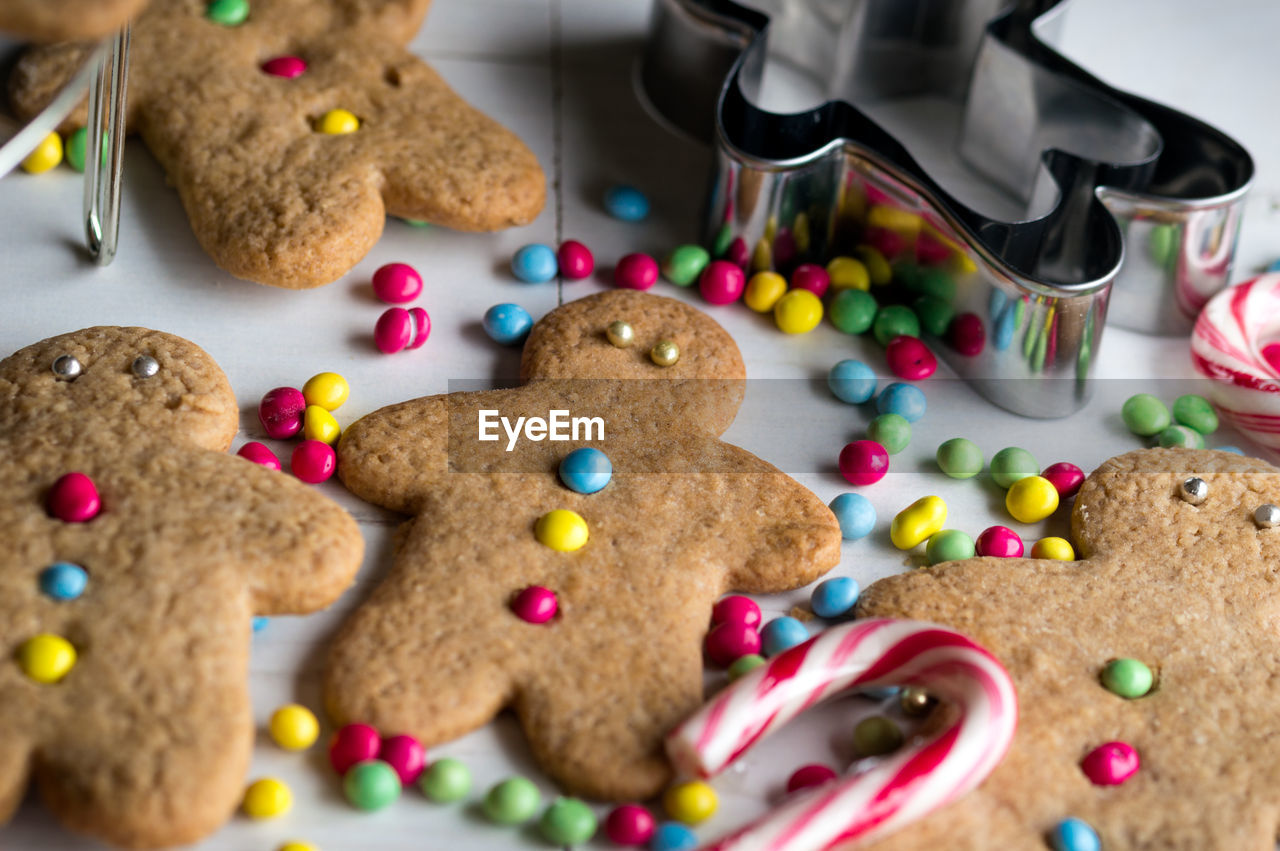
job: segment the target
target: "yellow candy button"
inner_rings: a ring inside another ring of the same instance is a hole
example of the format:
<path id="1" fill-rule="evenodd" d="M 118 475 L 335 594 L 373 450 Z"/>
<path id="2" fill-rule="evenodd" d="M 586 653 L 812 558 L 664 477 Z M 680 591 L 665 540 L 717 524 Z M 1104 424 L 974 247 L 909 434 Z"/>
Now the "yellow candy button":
<path id="1" fill-rule="evenodd" d="M 1009 489 L 1006 495 L 1006 507 L 1010 515 L 1016 520 L 1022 523 L 1034 523 L 1049 517 L 1059 506 L 1059 494 L 1051 482 L 1040 476 L 1028 476 L 1015 482 Z"/>
<path id="2" fill-rule="evenodd" d="M 50 132 L 21 163 L 21 167 L 30 174 L 39 174 L 45 172 L 57 166 L 63 160 L 63 146 L 61 138 L 56 132 Z"/>
<path id="3" fill-rule="evenodd" d="M 332 372 L 322 372 L 312 377 L 303 385 L 302 392 L 307 405 L 316 405 L 327 411 L 334 411 L 348 399 L 349 393 L 349 384 L 343 376 Z"/>
<path id="4" fill-rule="evenodd" d="M 255 819 L 265 819 L 278 817 L 288 812 L 292 805 L 292 792 L 285 783 L 275 778 L 262 778 L 247 786 L 242 803 L 242 810 L 249 817 Z"/>
<path id="5" fill-rule="evenodd" d="M 273 740 L 283 749 L 293 751 L 305 750 L 316 742 L 319 732 L 319 725 L 316 716 L 307 708 L 297 704 L 290 704 L 278 708 L 272 715 L 269 721 L 269 731 Z"/>
<path id="6" fill-rule="evenodd" d="M 587 543 L 589 535 L 587 523 L 579 514 L 570 510 L 558 509 L 549 512 L 540 517 L 535 526 L 535 535 L 538 541 L 555 550 L 565 552 L 576 551 Z"/>
<path id="7" fill-rule="evenodd" d="M 280 846 L 277 851 L 319 851 L 318 847 L 309 843 L 298 841 L 290 841 Z"/>
<path id="8" fill-rule="evenodd" d="M 317 130 L 322 133 L 332 135 L 341 135 L 356 132 L 360 126 L 360 121 L 354 114 L 345 109 L 337 108 L 327 112 L 322 116 L 317 125 Z"/>
<path id="9" fill-rule="evenodd" d="M 751 268 L 753 272 L 757 272 L 769 270 L 772 265 L 772 253 L 769 241 L 762 237 L 756 244 L 753 250 L 751 261 Z"/>
<path id="10" fill-rule="evenodd" d="M 852 288 L 865 291 L 870 289 L 871 279 L 867 267 L 859 260 L 845 256 L 839 256 L 832 259 L 826 267 L 830 280 L 830 286 L 834 289 L 843 289 Z"/>
<path id="11" fill-rule="evenodd" d="M 76 650 L 70 642 L 60 636 L 49 634 L 40 634 L 29 639 L 21 645 L 18 651 L 18 662 L 23 671 L 30 679 L 43 684 L 57 683 L 71 671 L 77 660 Z"/>
<path id="12" fill-rule="evenodd" d="M 694 825 L 701 823 L 715 813 L 719 802 L 714 788 L 704 781 L 695 780 L 677 784 L 668 788 L 663 797 L 664 808 L 670 817 L 685 824 Z"/>
<path id="13" fill-rule="evenodd" d="M 1049 559 L 1067 561 L 1075 561 L 1075 553 L 1071 544 L 1061 537 L 1051 536 L 1038 540 L 1031 549 L 1031 557 L 1038 559 Z"/>
<path id="14" fill-rule="evenodd" d="M 745 291 L 744 300 L 747 306 L 752 310 L 759 313 L 766 313 L 772 310 L 777 302 L 786 292 L 787 284 L 785 278 L 774 272 L 767 271 L 757 273 L 748 280 Z"/>
<path id="15" fill-rule="evenodd" d="M 807 289 L 790 290 L 778 300 L 774 306 L 774 318 L 779 329 L 788 334 L 802 334 L 813 330 L 821 321 L 823 314 L 823 306 L 820 298 Z"/>
<path id="16" fill-rule="evenodd" d="M 341 430 L 337 421 L 329 411 L 318 405 L 313 404 L 306 407 L 304 411 L 303 422 L 303 438 L 310 440 L 317 440 L 332 445 L 338 440 Z"/>
<path id="17" fill-rule="evenodd" d="M 940 497 L 931 495 L 921 498 L 896 515 L 891 523 L 890 534 L 892 543 L 899 549 L 908 550 L 918 545 L 942 529 L 947 517 L 947 506 Z"/>
<path id="18" fill-rule="evenodd" d="M 854 252 L 867 270 L 871 283 L 876 286 L 885 286 L 892 280 L 892 268 L 888 261 L 878 249 L 868 245 L 863 245 L 855 248 Z"/>

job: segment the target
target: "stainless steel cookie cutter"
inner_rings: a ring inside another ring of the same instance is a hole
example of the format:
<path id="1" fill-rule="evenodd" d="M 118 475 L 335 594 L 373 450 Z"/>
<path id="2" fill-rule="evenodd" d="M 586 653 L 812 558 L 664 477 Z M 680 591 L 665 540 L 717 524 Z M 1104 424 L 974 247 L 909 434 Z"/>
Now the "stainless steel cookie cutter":
<path id="1" fill-rule="evenodd" d="M 756 0 L 761 12 L 725 0 L 656 0 L 640 80 L 652 107 L 675 126 L 716 143 L 716 162 L 706 219 L 706 239 L 720 252 L 748 256 L 753 267 L 787 269 L 873 246 L 897 262 L 895 284 L 872 292 L 884 300 L 934 299 L 930 335 L 953 368 L 993 402 L 1018 413 L 1038 417 L 1064 416 L 1083 406 L 1109 303 L 1115 323 L 1148 333 L 1185 334 L 1199 308 L 1228 281 L 1253 162 L 1246 150 L 1223 133 L 1185 114 L 1108 86 L 1058 53 L 1046 40 L 1059 23 L 1065 0 Z M 815 81 L 819 103 L 803 111 L 775 112 L 761 104 L 779 71 Z M 983 332 L 979 352 L 970 333 L 960 346 L 947 346 L 946 310 Z M 984 179 L 987 195 L 971 187 L 975 173 Z"/>

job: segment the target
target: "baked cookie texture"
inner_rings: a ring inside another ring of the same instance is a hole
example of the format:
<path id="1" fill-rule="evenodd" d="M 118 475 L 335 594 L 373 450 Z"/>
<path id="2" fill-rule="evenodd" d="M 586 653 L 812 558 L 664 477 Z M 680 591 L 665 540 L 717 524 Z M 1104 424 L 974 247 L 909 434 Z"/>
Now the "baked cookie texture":
<path id="1" fill-rule="evenodd" d="M 253 615 L 305 614 L 328 605 L 350 584 L 361 561 L 363 542 L 352 517 L 328 499 L 287 476 L 225 453 L 238 429 L 238 407 L 226 377 L 207 353 L 185 339 L 141 328 L 97 327 L 44 340 L 0 361 L 0 519 L 5 540 L 0 559 L 0 823 L 9 818 L 33 779 L 46 804 L 67 827 L 122 847 L 151 848 L 185 845 L 215 830 L 238 805 L 255 736 L 246 676 Z M 43 685 L 27 677 L 16 660 L 19 647 L 30 637 L 47 633 L 63 636 L 77 649 L 78 661 L 61 682 Z M 56 479 L 70 471 L 83 472 L 96 484 L 103 504 L 99 515 L 86 523 L 63 522 L 46 511 L 46 497 Z M 88 587 L 78 599 L 58 601 L 42 593 L 37 578 L 45 567 L 59 560 L 78 564 L 88 572 Z M 77 357 L 84 370 L 74 381 L 59 381 L 49 367 L 61 354 Z M 135 378 L 130 366 L 139 354 L 156 358 L 160 371 L 149 379 Z"/>
<path id="2" fill-rule="evenodd" d="M 341 628 L 326 664 L 325 699 L 334 719 L 412 733 L 430 747 L 484 725 L 505 707 L 515 711 L 539 764 L 571 793 L 606 799 L 641 799 L 656 793 L 671 775 L 662 751 L 662 736 L 703 701 L 702 643 L 715 599 L 727 591 L 777 592 L 807 584 L 840 561 L 840 531 L 832 514 L 818 498 L 771 465 L 719 439 L 741 404 L 745 369 L 735 343 L 711 318 L 679 301 L 619 289 L 556 308 L 533 327 L 522 354 L 523 386 L 514 389 L 432 396 L 381 409 L 349 426 L 339 444 L 339 474 L 349 489 L 367 500 L 411 516 L 400 531 L 391 572 Z M 605 419 L 604 441 L 506 443 L 477 441 L 477 416 L 482 408 L 509 416 L 546 416 L 552 408 Z M 591 496 L 571 492 L 557 477 L 558 463 L 569 451 L 587 444 L 603 450 L 614 464 L 611 483 Z M 576 510 L 588 523 L 590 540 L 575 552 L 554 551 L 534 538 L 535 521 L 554 508 Z M 515 594 L 537 584 L 558 594 L 559 614 L 545 625 L 523 622 L 509 608 Z M 653 365 L 647 353 L 660 338 L 677 341 L 683 354 L 669 369 Z M 615 319 L 632 323 L 636 343 L 626 350 L 609 345 L 604 330 Z"/>
<path id="3" fill-rule="evenodd" d="M 26 40 L 41 42 L 96 39 L 111 34 L 120 28 L 146 5 L 147 0 L 3 0 L 0 4 L 0 31 Z"/>
<path id="4" fill-rule="evenodd" d="M 304 289 L 328 283 L 345 274 L 377 242 L 388 214 L 469 231 L 494 230 L 532 222 L 544 204 L 546 182 L 535 157 L 515 135 L 462 100 L 439 75 L 405 48 L 422 21 L 430 0 L 253 0 L 248 20 L 231 28 L 207 19 L 203 0 L 155 0 L 135 23 L 129 80 L 128 127 L 141 135 L 179 193 L 197 239 L 218 265 L 235 276 L 279 287 Z M 9 81 L 10 98 L 18 115 L 29 116 L 46 104 L 84 58 L 84 44 L 35 48 L 20 58 Z M 361 121 L 356 132 L 330 136 L 315 129 L 322 117 L 336 107 L 350 111 Z M 262 71 L 264 62 L 284 55 L 304 59 L 307 71 L 291 80 Z M 72 124 L 84 124 L 83 108 Z"/>
<path id="5" fill-rule="evenodd" d="M 1065 817 L 1081 818 L 1096 828 L 1106 851 L 1184 849 L 1273 851 L 1280 819 L 1273 792 L 1280 780 L 1280 594 L 1280 529 L 1258 529 L 1252 518 L 1256 506 L 1280 503 L 1280 471 L 1263 461 L 1215 451 L 1149 448 L 1108 460 L 1086 480 L 1076 499 L 1071 524 L 1081 562 L 980 557 L 886 578 L 867 588 L 859 604 L 860 615 L 924 619 L 959 629 L 994 653 L 1011 672 L 1019 692 L 1020 723 L 1007 758 L 976 792 L 890 837 L 859 849 L 1046 849 L 1046 833 Z M 1142 767 L 1120 786 L 1094 786 L 1080 768 L 1081 760 L 1093 747 L 1118 739 L 1137 749 Z M 1098 675 L 1109 659 L 1138 658 L 1156 672 L 1156 686 L 1147 696 L 1127 701 L 1101 686 Z M 1208 499 L 1198 507 L 1179 498 L 1179 483 L 1193 475 L 1208 482 Z"/>

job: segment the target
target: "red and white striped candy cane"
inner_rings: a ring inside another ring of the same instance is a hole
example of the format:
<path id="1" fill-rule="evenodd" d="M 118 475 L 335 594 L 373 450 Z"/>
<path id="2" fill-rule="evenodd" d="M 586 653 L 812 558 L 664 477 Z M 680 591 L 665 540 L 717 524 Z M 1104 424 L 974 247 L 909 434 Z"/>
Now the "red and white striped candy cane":
<path id="1" fill-rule="evenodd" d="M 984 780 L 1006 754 L 1017 724 L 1017 698 L 1010 675 L 992 655 L 962 634 L 933 624 L 902 620 L 869 619 L 832 628 L 778 656 L 735 682 L 667 736 L 667 750 L 678 772 L 709 777 L 721 771 L 755 743 L 809 707 L 839 691 L 888 685 L 919 686 L 955 705 L 957 720 L 932 738 L 876 763 L 873 767 L 789 798 L 783 805 L 747 827 L 708 847 L 717 851 L 821 851 L 842 842 L 886 834 L 967 793 Z"/>

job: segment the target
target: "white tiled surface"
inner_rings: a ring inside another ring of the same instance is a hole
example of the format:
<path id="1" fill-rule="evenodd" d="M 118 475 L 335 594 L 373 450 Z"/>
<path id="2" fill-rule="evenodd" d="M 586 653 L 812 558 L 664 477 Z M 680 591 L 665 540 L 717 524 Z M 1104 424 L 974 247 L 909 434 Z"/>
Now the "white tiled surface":
<path id="1" fill-rule="evenodd" d="M 231 279 L 213 266 L 199 249 L 162 174 L 141 146 L 129 145 L 121 257 L 108 269 L 92 269 L 80 255 L 80 182 L 65 169 L 39 178 L 18 174 L 0 182 L 0 353 L 43 337 L 96 323 L 145 324 L 187 336 L 211 351 L 228 373 L 243 405 L 244 440 L 259 439 L 253 405 L 265 390 L 333 368 L 352 380 L 352 400 L 338 413 L 344 423 L 385 404 L 446 389 L 450 378 L 514 377 L 519 354 L 489 344 L 477 322 L 486 307 L 500 301 L 518 301 L 537 318 L 560 302 L 600 288 L 603 281 L 524 287 L 505 272 L 507 258 L 522 243 L 575 237 L 592 246 L 605 273 L 615 258 L 631 249 L 658 252 L 695 236 L 707 153 L 657 127 L 637 104 L 630 85 L 647 15 L 647 0 L 439 0 L 414 46 L 465 96 L 518 132 L 541 158 L 552 185 L 547 208 L 532 226 L 498 235 L 465 235 L 389 222 L 383 239 L 349 277 L 305 294 L 275 290 Z M 1270 37 L 1280 25 L 1280 7 L 1263 0 L 1226 0 L 1209 12 L 1194 0 L 1077 0 L 1066 34 L 1066 48 L 1103 77 L 1211 120 L 1252 147 L 1259 166 L 1240 254 L 1240 278 L 1280 255 L 1280 153 L 1273 141 Z M 1032 422 L 995 410 L 959 384 L 935 380 L 928 385 L 930 410 L 890 477 L 869 491 L 883 526 L 872 539 L 846 545 L 839 573 L 869 580 L 903 569 L 904 559 L 887 545 L 883 528 L 894 511 L 926 491 L 948 499 L 953 526 L 973 532 L 1005 518 L 998 490 L 980 482 L 953 482 L 928 473 L 934 446 L 957 433 L 977 438 L 988 454 L 1009 443 L 1028 447 L 1045 463 L 1065 458 L 1088 468 L 1111 454 L 1137 446 L 1118 421 L 1119 402 L 1136 388 L 1131 381 L 1104 382 L 1089 408 L 1066 421 Z M 821 380 L 832 361 L 852 355 L 883 362 L 866 340 L 851 340 L 825 326 L 801 339 L 783 338 L 767 320 L 733 307 L 715 313 L 740 343 L 751 376 L 794 380 L 752 384 L 747 403 L 728 437 L 796 475 L 827 500 L 844 489 L 833 464 L 839 446 L 859 435 L 869 415 L 831 400 Z M 289 817 L 259 825 L 237 818 L 200 848 L 222 851 L 264 851 L 289 838 L 310 839 L 326 850 L 537 847 L 541 842 L 530 829 L 523 838 L 485 824 L 471 808 L 437 808 L 413 792 L 383 814 L 360 815 L 344 804 L 319 747 L 306 756 L 285 755 L 264 741 L 256 753 L 253 775 L 276 774 L 291 784 L 297 804 Z M 357 501 L 332 482 L 323 489 L 358 516 L 370 547 L 360 582 L 332 611 L 306 618 L 278 618 L 254 642 L 251 684 L 259 720 L 290 699 L 318 706 L 317 674 L 327 637 L 385 569 L 393 517 Z M 809 761 L 848 762 L 847 730 L 866 703 L 845 701 L 797 724 L 717 781 L 723 809 L 699 834 L 710 838 L 761 811 L 793 767 Z M 432 338 L 423 350 L 386 359 L 372 349 L 369 334 L 380 311 L 367 286 L 373 269 L 390 260 L 415 263 L 428 281 L 421 303 L 433 316 Z M 1148 338 L 1110 328 L 1098 363 L 1101 376 L 1134 380 L 1188 376 L 1185 341 Z M 538 777 L 515 725 L 506 719 L 433 752 L 460 756 L 474 769 L 478 790 L 515 771 Z M 95 844 L 67 836 L 31 801 L 12 824 L 0 830 L 5 849 L 89 849 Z M 654 215 L 645 225 L 625 225 L 603 216 L 597 200 L 604 186 L 621 179 L 642 187 L 653 198 Z M 808 596 L 802 591 L 763 601 L 777 615 Z M 1155 390 L 1169 399 L 1179 391 L 1170 382 Z M 690 298 L 665 284 L 657 291 Z"/>

